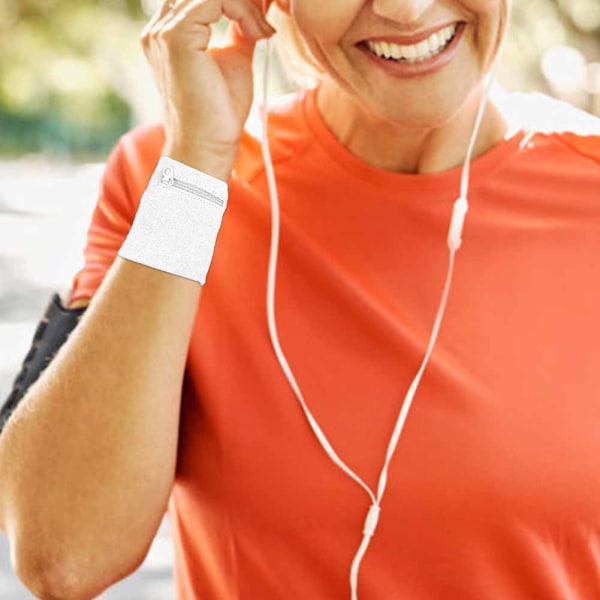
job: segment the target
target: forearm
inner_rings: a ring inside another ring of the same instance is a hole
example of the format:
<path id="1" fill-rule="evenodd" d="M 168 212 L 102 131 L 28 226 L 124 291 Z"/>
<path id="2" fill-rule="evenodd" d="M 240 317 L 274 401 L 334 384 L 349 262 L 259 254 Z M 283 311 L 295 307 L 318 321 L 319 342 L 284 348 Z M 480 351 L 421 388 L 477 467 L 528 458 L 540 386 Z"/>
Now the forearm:
<path id="1" fill-rule="evenodd" d="M 113 574 L 142 559 L 162 518 L 174 477 L 181 387 L 189 342 L 201 290 L 199 283 L 117 257 L 83 318 L 41 377 L 32 385 L 0 437 L 0 471 L 3 477 L 0 498 L 0 524 L 9 537 L 20 576 L 36 577 L 27 571 L 41 566 L 77 574 L 91 568 L 100 573 Z"/>

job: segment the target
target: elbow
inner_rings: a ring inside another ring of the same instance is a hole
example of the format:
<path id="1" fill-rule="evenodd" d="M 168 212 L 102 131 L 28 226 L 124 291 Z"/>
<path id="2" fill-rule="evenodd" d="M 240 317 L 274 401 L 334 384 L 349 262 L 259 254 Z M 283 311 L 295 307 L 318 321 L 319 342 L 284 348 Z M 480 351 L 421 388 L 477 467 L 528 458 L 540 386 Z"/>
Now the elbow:
<path id="1" fill-rule="evenodd" d="M 91 582 L 89 576 L 85 578 L 85 584 L 75 575 L 75 571 L 68 567 L 67 563 L 59 560 L 53 564 L 41 557 L 28 554 L 20 554 L 13 561 L 13 568 L 16 575 L 34 596 L 42 600 L 88 600 L 92 598 Z"/>
<path id="2" fill-rule="evenodd" d="M 91 579 L 87 576 L 85 585 L 74 576 L 72 572 L 64 566 L 58 568 L 48 566 L 41 562 L 19 560 L 14 565 L 15 574 L 33 595 L 41 600 L 90 600 L 96 595 L 98 590 L 92 590 Z"/>
<path id="3" fill-rule="evenodd" d="M 133 561 L 115 563 L 113 550 L 112 555 L 91 557 L 86 560 L 80 555 L 73 555 L 65 559 L 61 559 L 55 555 L 51 557 L 41 555 L 39 551 L 19 552 L 11 553 L 12 566 L 16 575 L 35 597 L 41 600 L 91 600 L 95 598 L 113 584 L 130 575 L 140 567 L 147 552 Z"/>

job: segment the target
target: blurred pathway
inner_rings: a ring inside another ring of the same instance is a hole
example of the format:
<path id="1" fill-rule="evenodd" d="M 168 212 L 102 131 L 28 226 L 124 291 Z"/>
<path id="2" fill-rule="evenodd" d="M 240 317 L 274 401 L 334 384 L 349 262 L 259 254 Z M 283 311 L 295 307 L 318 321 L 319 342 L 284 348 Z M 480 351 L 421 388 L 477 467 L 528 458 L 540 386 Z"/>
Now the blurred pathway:
<path id="1" fill-rule="evenodd" d="M 6 399 L 13 380 L 29 347 L 35 328 L 53 292 L 58 291 L 64 299 L 68 291 L 74 274 L 83 264 L 83 250 L 87 229 L 96 200 L 103 165 L 51 165 L 35 161 L 0 162 L 0 403 Z M 168 523 L 165 518 L 142 567 L 134 574 L 112 587 L 98 598 L 104 600 L 171 600 L 175 598 L 171 572 L 173 559 Z M 34 598 L 13 574 L 10 564 L 8 541 L 0 533 L 0 599 L 27 600 Z"/>

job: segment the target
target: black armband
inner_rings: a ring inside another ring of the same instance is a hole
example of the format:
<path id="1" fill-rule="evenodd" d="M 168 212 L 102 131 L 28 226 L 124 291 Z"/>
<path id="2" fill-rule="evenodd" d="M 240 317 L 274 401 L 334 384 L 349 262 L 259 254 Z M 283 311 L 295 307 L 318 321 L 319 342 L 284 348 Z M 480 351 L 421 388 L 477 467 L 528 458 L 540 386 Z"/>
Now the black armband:
<path id="1" fill-rule="evenodd" d="M 46 309 L 43 317 L 39 322 L 34 333 L 30 349 L 24 359 L 19 373 L 13 383 L 11 393 L 0 409 L 0 434 L 8 420 L 32 383 L 34 383 L 51 361 L 77 324 L 87 307 L 69 309 L 62 306 L 61 299 L 58 293 L 54 293 Z"/>

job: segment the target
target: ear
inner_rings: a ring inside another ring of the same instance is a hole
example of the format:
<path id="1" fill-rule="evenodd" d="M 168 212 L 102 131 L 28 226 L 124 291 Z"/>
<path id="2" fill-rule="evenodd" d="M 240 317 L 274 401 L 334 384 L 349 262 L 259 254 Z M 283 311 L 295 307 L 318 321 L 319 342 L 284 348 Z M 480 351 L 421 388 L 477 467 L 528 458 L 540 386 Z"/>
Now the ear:
<path id="1" fill-rule="evenodd" d="M 289 15 L 290 14 L 290 10 L 291 0 L 273 0 L 273 1 L 281 11 Z"/>

